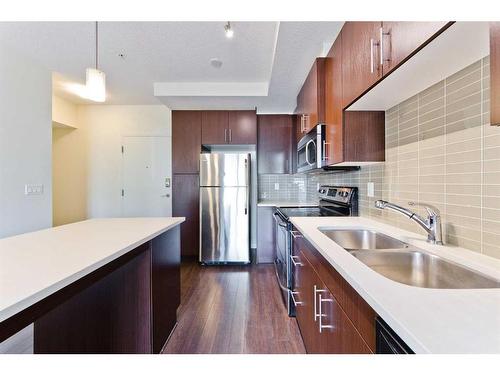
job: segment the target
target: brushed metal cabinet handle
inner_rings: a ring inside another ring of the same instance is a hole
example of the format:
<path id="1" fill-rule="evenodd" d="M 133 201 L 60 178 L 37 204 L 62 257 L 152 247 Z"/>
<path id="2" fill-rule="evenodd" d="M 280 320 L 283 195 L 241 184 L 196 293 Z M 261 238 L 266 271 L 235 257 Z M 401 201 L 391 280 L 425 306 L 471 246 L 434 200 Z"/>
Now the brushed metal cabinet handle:
<path id="1" fill-rule="evenodd" d="M 293 302 L 295 306 L 299 306 L 304 304 L 302 303 L 304 302 L 298 301 L 295 299 L 295 295 L 297 295 L 300 293 L 293 291 L 291 291 L 291 297 Z"/>
<path id="2" fill-rule="evenodd" d="M 297 256 L 290 255 L 290 260 L 291 258 L 292 264 L 296 267 L 303 266 L 303 263 L 300 262 L 300 260 L 301 259 Z M 299 260 L 299 261 L 296 261 L 295 258 L 298 258 Z"/>
<path id="3" fill-rule="evenodd" d="M 320 293 L 319 296 L 319 332 L 322 333 L 323 329 L 331 329 L 335 327 L 332 325 L 323 325 L 322 322 L 322 317 L 326 316 L 326 314 L 323 314 L 322 310 L 322 306 L 323 302 L 333 302 L 333 299 L 323 299 L 322 295 Z"/>

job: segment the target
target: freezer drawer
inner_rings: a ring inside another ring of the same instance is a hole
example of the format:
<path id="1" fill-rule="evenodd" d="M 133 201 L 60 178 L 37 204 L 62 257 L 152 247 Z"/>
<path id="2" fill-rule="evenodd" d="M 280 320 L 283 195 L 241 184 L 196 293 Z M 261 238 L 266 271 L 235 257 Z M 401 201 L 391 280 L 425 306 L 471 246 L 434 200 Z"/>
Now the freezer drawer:
<path id="1" fill-rule="evenodd" d="M 200 187 L 200 262 L 207 264 L 216 263 L 250 263 L 249 219 L 248 187 Z"/>
<path id="2" fill-rule="evenodd" d="M 205 153 L 200 155 L 200 186 L 249 186 L 249 168 L 250 154 L 229 154 L 215 153 L 213 154 Z"/>

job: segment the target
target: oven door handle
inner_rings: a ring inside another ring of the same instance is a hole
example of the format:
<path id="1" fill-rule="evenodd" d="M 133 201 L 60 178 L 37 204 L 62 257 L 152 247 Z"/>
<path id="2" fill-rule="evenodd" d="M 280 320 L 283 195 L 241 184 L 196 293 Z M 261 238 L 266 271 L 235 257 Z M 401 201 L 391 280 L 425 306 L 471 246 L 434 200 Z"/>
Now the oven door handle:
<path id="1" fill-rule="evenodd" d="M 276 213 L 273 213 L 274 218 L 277 224 L 280 226 L 284 228 L 287 228 L 287 225 L 281 221 L 280 217 L 279 219 L 279 214 L 275 212 Z"/>
<path id="2" fill-rule="evenodd" d="M 278 272 L 277 267 L 277 263 L 275 258 L 274 263 L 274 268 L 276 277 L 279 285 L 281 289 L 282 289 L 287 292 L 293 292 L 290 289 L 282 285 Z"/>

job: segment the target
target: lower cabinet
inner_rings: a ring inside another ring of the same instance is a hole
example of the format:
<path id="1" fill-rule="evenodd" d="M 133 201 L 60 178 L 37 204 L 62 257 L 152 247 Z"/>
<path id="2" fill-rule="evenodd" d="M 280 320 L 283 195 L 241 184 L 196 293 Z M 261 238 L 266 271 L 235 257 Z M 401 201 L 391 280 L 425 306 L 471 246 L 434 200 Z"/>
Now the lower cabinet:
<path id="1" fill-rule="evenodd" d="M 172 208 L 173 216 L 178 217 L 185 217 L 186 221 L 181 225 L 181 255 L 185 258 L 191 258 L 198 257 L 199 253 L 199 232 L 200 228 L 199 219 L 199 174 L 174 174 L 173 178 L 172 193 Z"/>
<path id="2" fill-rule="evenodd" d="M 295 285 L 293 293 L 297 319 L 301 334 L 308 353 L 369 354 L 375 352 L 375 312 L 363 301 L 365 305 L 352 304 L 351 301 L 356 301 L 359 296 L 353 289 L 349 290 L 345 281 L 344 297 L 339 298 L 338 290 L 328 285 L 328 276 L 323 274 L 323 270 L 316 265 L 318 261 L 317 257 L 322 257 L 308 242 L 299 236 L 294 239 L 294 279 Z M 361 314 L 371 323 L 367 326 L 359 323 L 365 320 L 360 318 Z"/>

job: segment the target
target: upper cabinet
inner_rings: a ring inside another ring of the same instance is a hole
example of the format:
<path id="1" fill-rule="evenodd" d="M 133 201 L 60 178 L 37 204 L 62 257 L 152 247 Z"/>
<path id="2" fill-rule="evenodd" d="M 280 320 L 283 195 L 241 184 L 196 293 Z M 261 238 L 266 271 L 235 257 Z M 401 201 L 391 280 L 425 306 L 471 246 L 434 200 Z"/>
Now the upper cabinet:
<path id="1" fill-rule="evenodd" d="M 490 22 L 490 91 L 491 89 L 490 107 L 491 125 L 500 126 L 500 22 Z"/>
<path id="2" fill-rule="evenodd" d="M 294 154 L 293 150 L 294 124 L 294 115 L 258 115 L 258 140 L 257 145 L 258 165 L 257 170 L 259 174 L 289 174 L 293 173 L 293 164 Z"/>
<path id="3" fill-rule="evenodd" d="M 229 111 L 201 111 L 202 125 L 202 135 L 201 144 L 223 144 L 228 143 L 228 135 Z"/>
<path id="4" fill-rule="evenodd" d="M 325 118 L 325 91 L 324 80 L 325 58 L 316 58 L 316 59 L 298 95 L 296 113 L 298 117 L 297 130 L 297 139 L 300 139 L 306 133 L 319 123 L 323 123 Z"/>
<path id="5" fill-rule="evenodd" d="M 229 111 L 228 136 L 228 143 L 237 144 L 257 144 L 257 116 L 255 110 L 245 110 L 240 111 Z"/>
<path id="6" fill-rule="evenodd" d="M 379 31 L 378 39 L 380 44 L 379 49 L 383 55 L 379 55 L 379 62 L 382 66 L 383 75 L 387 74 L 393 69 L 403 62 L 415 52 L 423 47 L 449 25 L 449 22 L 391 22 L 383 21 Z"/>
<path id="7" fill-rule="evenodd" d="M 381 22 L 346 22 L 341 30 L 342 44 L 342 78 L 344 83 L 343 90 L 343 106 L 344 108 L 382 77 L 382 68 L 378 65 L 379 58 L 378 39 Z"/>
<path id="8" fill-rule="evenodd" d="M 201 149 L 201 131 L 202 117 L 200 111 L 172 111 L 172 167 L 174 174 L 191 173 L 195 174 L 199 172 L 199 156 Z"/>
<path id="9" fill-rule="evenodd" d="M 202 144 L 206 145 L 237 144 L 257 144 L 257 117 L 255 111 L 247 110 L 241 111 L 202 111 Z"/>
<path id="10" fill-rule="evenodd" d="M 344 83 L 343 92 L 343 108 L 347 107 L 360 96 L 407 59 L 423 47 L 443 31 L 450 26 L 451 22 L 377 22 L 346 22 L 341 32 L 343 41 L 342 46 L 343 63 L 342 68 L 342 75 Z"/>
<path id="11" fill-rule="evenodd" d="M 379 162 L 385 160 L 385 117 L 383 111 L 358 111 L 344 112 L 342 102 L 343 88 L 351 82 L 343 80 L 342 69 L 344 61 L 343 54 L 344 34 L 342 33 L 337 38 L 326 57 L 324 78 L 326 111 L 325 112 L 326 135 L 325 156 L 328 165 L 332 166 L 351 165 L 358 165 L 362 162 Z"/>

